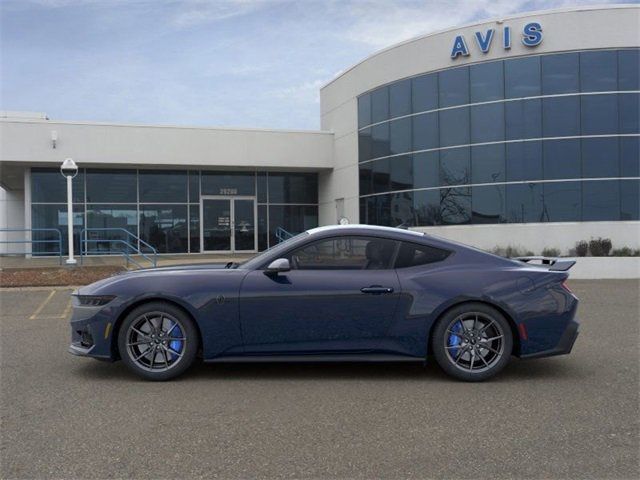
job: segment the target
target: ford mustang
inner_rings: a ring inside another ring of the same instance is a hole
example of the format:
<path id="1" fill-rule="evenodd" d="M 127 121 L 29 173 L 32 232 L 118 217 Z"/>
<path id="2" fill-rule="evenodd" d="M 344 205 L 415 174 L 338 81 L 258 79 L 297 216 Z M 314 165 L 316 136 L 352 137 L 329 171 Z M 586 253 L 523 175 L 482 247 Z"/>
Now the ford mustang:
<path id="1" fill-rule="evenodd" d="M 503 369 L 511 357 L 534 358 L 570 353 L 579 331 L 575 317 L 578 301 L 565 283 L 574 260 L 541 258 L 508 259 L 438 237 L 402 229 L 361 225 L 317 227 L 279 244 L 241 264 L 176 266 L 132 271 L 92 283 L 73 292 L 70 353 L 111 361 L 122 360 L 129 369 L 148 380 L 168 380 L 186 371 L 199 356 L 204 362 L 321 361 L 337 362 L 368 361 L 425 362 L 432 357 L 447 374 L 466 381 L 483 381 Z"/>

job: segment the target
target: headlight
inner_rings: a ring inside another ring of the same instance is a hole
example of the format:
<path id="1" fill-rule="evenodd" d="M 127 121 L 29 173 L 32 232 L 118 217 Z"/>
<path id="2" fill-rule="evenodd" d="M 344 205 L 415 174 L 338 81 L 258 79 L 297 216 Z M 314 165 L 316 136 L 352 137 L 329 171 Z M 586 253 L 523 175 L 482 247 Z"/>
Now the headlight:
<path id="1" fill-rule="evenodd" d="M 114 296 L 102 295 L 75 295 L 79 305 L 84 306 L 101 306 L 105 305 L 115 298 Z"/>

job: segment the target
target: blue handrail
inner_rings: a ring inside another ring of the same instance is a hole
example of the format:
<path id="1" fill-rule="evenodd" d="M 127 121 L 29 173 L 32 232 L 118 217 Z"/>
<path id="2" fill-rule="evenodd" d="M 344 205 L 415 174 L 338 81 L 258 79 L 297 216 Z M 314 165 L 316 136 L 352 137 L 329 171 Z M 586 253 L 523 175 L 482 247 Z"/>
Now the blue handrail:
<path id="1" fill-rule="evenodd" d="M 288 239 L 293 237 L 294 235 L 283 228 L 281 227 L 277 227 L 275 231 L 275 235 L 278 240 L 279 244 L 280 243 Z"/>
<path id="2" fill-rule="evenodd" d="M 94 254 L 101 254 L 105 255 L 119 254 L 124 256 L 127 262 L 131 262 L 142 269 L 142 265 L 133 259 L 130 252 L 141 256 L 152 264 L 153 268 L 157 266 L 157 250 L 152 246 L 131 232 L 123 228 L 114 227 L 116 228 L 86 228 L 81 231 L 80 236 L 80 250 L 81 264 L 85 255 Z M 86 234 L 92 232 L 115 232 L 127 234 L 127 239 L 115 238 L 87 238 Z M 109 249 L 105 251 L 101 250 L 88 250 L 88 243 L 99 243 L 101 242 L 109 242 Z M 114 243 L 124 245 L 125 250 L 112 250 L 110 245 Z M 150 250 L 147 254 L 140 248 L 140 244 Z M 134 245 L 127 240 L 133 240 Z"/>
<path id="3" fill-rule="evenodd" d="M 58 250 L 51 252 L 35 252 L 38 253 L 50 253 L 59 256 L 59 263 L 62 264 L 63 253 L 62 244 L 62 235 L 59 229 L 51 228 L 20 229 L 15 228 L 5 228 L 0 229 L 0 233 L 21 232 L 30 232 L 33 238 L 33 233 L 42 232 L 54 232 L 58 235 L 56 239 L 35 240 L 32 238 L 28 240 L 0 240 L 0 244 L 31 244 L 31 252 L 12 252 L 8 251 L 1 254 L 3 255 L 15 255 L 33 253 L 33 244 L 39 244 L 56 243 L 58 246 Z"/>

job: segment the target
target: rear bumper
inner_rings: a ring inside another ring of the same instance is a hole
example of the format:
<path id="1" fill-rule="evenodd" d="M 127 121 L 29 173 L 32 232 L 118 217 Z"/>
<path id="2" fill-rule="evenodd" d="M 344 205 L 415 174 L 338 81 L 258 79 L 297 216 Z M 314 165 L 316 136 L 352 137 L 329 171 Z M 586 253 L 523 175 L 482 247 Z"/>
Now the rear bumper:
<path id="1" fill-rule="evenodd" d="M 558 343 L 554 348 L 533 353 L 521 355 L 520 358 L 525 359 L 539 358 L 546 357 L 569 354 L 571 351 L 579 333 L 579 323 L 573 319 L 567 326 Z"/>

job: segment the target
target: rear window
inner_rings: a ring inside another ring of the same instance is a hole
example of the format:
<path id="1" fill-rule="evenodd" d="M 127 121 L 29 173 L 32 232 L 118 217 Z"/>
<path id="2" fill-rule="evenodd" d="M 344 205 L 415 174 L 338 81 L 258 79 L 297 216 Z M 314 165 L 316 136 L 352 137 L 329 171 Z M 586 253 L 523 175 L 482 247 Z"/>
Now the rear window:
<path id="1" fill-rule="evenodd" d="M 395 264 L 395 268 L 405 268 L 433 263 L 441 261 L 447 258 L 451 252 L 426 245 L 415 244 L 407 242 L 402 242 Z"/>

